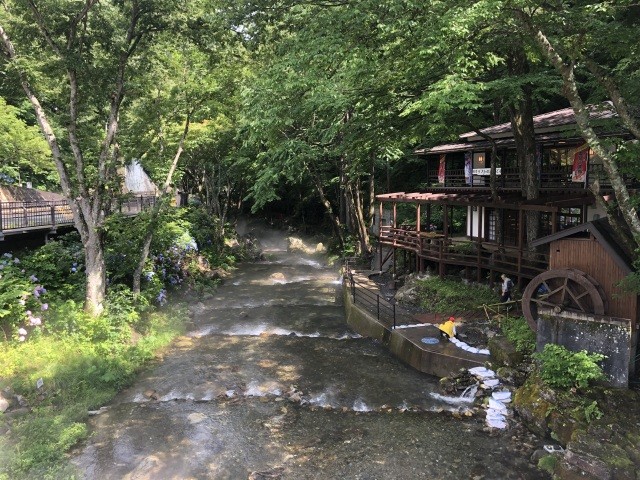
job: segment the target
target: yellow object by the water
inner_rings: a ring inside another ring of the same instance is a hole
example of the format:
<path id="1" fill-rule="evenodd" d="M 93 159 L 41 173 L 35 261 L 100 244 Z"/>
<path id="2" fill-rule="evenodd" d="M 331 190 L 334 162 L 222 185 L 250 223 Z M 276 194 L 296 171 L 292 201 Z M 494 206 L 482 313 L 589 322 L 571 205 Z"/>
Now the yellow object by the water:
<path id="1" fill-rule="evenodd" d="M 451 316 L 447 321 L 439 325 L 438 328 L 443 332 L 448 335 L 449 338 L 453 338 L 456 334 L 455 323 L 455 319 Z"/>

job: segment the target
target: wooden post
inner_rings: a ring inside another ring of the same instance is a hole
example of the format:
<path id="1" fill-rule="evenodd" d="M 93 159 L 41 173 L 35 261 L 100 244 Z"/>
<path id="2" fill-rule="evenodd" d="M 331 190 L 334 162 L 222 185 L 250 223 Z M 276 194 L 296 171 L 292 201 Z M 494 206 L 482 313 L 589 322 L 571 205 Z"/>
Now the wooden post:
<path id="1" fill-rule="evenodd" d="M 395 201 L 393 204 L 393 212 L 392 227 L 395 228 L 397 227 L 397 204 Z"/>
<path id="2" fill-rule="evenodd" d="M 552 234 L 556 233 L 557 229 L 557 210 L 555 210 L 552 212 L 551 219 L 551 232 Z"/>
<path id="3" fill-rule="evenodd" d="M 383 203 L 384 202 L 380 201 L 379 206 L 379 213 L 378 236 L 379 258 L 379 269 L 381 273 L 383 268 L 382 262 L 383 264 L 383 252 L 382 233 L 383 211 Z"/>
<path id="4" fill-rule="evenodd" d="M 23 210 L 24 226 L 25 228 L 29 226 L 27 210 L 26 204 L 23 201 Z"/>
<path id="5" fill-rule="evenodd" d="M 524 233 L 524 219 L 523 210 L 519 207 L 518 214 L 518 250 L 517 273 L 517 284 L 519 289 L 521 286 L 521 270 L 523 253 Z"/>
<path id="6" fill-rule="evenodd" d="M 482 257 L 481 259 L 482 239 L 482 226 L 483 214 L 484 208 L 478 205 L 477 208 L 478 215 L 477 230 L 477 282 L 480 283 L 481 281 L 481 263 Z"/>
<path id="7" fill-rule="evenodd" d="M 446 271 L 444 261 L 444 249 L 448 243 L 449 237 L 449 206 L 443 203 L 443 233 L 444 237 L 440 244 L 440 250 L 439 255 L 440 259 L 439 272 L 440 277 L 444 277 Z"/>
<path id="8" fill-rule="evenodd" d="M 51 205 L 51 222 L 52 230 L 55 230 L 56 226 L 55 213 L 55 206 L 53 205 Z"/>
<path id="9" fill-rule="evenodd" d="M 0 241 L 4 240 L 3 227 L 3 217 L 2 213 L 3 209 L 3 205 L 1 201 L 0 204 Z"/>

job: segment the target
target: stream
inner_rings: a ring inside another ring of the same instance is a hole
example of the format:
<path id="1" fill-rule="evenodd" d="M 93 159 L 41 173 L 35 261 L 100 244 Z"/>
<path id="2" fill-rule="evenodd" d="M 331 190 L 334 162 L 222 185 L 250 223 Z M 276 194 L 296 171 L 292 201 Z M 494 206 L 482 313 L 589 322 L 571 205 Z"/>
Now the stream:
<path id="1" fill-rule="evenodd" d="M 549 479 L 529 463 L 527 451 L 508 433 L 487 431 L 483 418 L 469 414 L 471 398 L 447 398 L 438 394 L 438 379 L 413 370 L 390 355 L 384 347 L 351 331 L 345 322 L 341 299 L 341 283 L 337 267 L 327 267 L 324 257 L 287 252 L 286 233 L 275 230 L 253 230 L 263 248 L 265 260 L 242 264 L 222 286 L 194 301 L 192 329 L 172 345 L 158 365 L 142 374 L 133 386 L 123 392 L 90 420 L 91 437 L 71 455 L 79 477 L 89 479 L 482 479 Z"/>

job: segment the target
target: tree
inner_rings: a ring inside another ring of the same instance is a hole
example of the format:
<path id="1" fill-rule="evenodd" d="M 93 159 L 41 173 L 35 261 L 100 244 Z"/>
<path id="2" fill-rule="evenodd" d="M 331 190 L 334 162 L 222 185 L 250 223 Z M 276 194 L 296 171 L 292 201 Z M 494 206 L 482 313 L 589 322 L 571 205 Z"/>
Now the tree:
<path id="1" fill-rule="evenodd" d="M 4 55 L 12 70 L 14 81 L 19 82 L 34 110 L 37 121 L 48 143 L 59 177 L 62 190 L 70 203 L 74 218 L 74 224 L 80 234 L 85 254 L 86 284 L 86 310 L 96 315 L 102 312 L 106 289 L 106 274 L 102 223 L 113 189 L 118 187 L 116 172 L 117 159 L 113 147 L 118 129 L 120 114 L 134 70 L 138 50 L 153 38 L 153 33 L 163 28 L 177 4 L 170 1 L 132 0 L 123 2 L 90 0 L 80 3 L 72 0 L 52 1 L 17 0 L 5 3 L 0 22 L 0 35 Z"/>
<path id="2" fill-rule="evenodd" d="M 19 110 L 15 107 L 8 105 L 4 99 L 0 97 L 0 182 L 14 183 L 25 179 L 32 180 L 39 179 L 40 183 L 44 183 L 55 170 L 47 144 L 42 136 L 38 127 L 28 125 L 21 117 Z"/>
<path id="3" fill-rule="evenodd" d="M 635 75 L 638 71 L 637 56 L 619 45 L 636 45 L 640 36 L 640 25 L 638 6 L 633 2 L 582 2 L 578 4 L 543 10 L 520 4 L 514 6 L 516 16 L 540 50 L 561 76 L 565 95 L 573 108 L 579 129 L 591 148 L 602 161 L 616 196 L 619 211 L 632 235 L 635 248 L 640 247 L 640 220 L 637 213 L 637 203 L 630 195 L 619 164 L 623 158 L 639 154 L 637 143 L 640 138 L 640 126 L 625 98 L 625 90 L 632 96 L 638 93 L 636 85 L 629 85 L 627 76 L 630 72 Z M 620 123 L 629 133 L 633 139 L 617 138 L 618 149 L 614 151 L 610 150 L 611 139 L 604 139 L 595 128 L 590 117 L 590 109 L 585 101 L 577 78 L 579 74 L 592 77 L 612 103 Z M 599 188 L 599 183 L 591 183 L 591 191 L 604 205 Z M 608 215 L 615 226 L 616 220 L 615 215 Z M 556 35 L 550 36 L 542 29 L 547 29 Z M 623 230 L 618 228 L 619 233 L 624 238 Z"/>

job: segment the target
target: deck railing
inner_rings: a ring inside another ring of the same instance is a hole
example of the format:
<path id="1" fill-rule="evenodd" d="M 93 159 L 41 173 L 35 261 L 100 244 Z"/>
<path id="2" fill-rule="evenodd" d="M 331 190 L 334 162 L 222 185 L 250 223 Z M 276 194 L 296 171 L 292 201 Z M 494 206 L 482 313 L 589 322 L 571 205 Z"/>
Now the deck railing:
<path id="1" fill-rule="evenodd" d="M 583 189 L 593 181 L 597 179 L 602 187 L 607 188 L 612 186 L 602 164 L 589 164 L 587 171 L 586 181 L 580 182 L 574 182 L 572 178 L 572 165 L 552 166 L 545 166 L 541 169 L 540 176 L 541 188 L 549 190 L 566 188 Z M 490 177 L 486 175 L 473 175 L 470 179 L 466 177 L 464 169 L 449 169 L 445 171 L 444 183 L 438 183 L 438 171 L 430 170 L 427 174 L 427 184 L 430 188 L 437 187 L 454 188 L 463 187 L 490 188 Z M 521 183 L 520 176 L 520 169 L 516 167 L 501 168 L 496 180 L 498 188 L 520 188 Z"/>
<path id="2" fill-rule="evenodd" d="M 73 216 L 70 205 L 66 200 L 58 201 L 18 202 L 0 202 L 0 239 L 7 235 L 18 234 L 36 230 L 49 230 L 54 231 L 59 227 L 73 225 Z M 115 210 L 126 215 L 135 215 L 155 204 L 157 197 L 153 194 L 146 194 L 133 197 L 127 197 L 117 201 L 115 205 Z"/>
<path id="3" fill-rule="evenodd" d="M 514 275 L 520 278 L 530 279 L 547 269 L 549 260 L 548 255 L 544 253 L 531 252 L 515 247 L 499 247 L 489 242 L 479 242 L 475 240 L 466 240 L 446 238 L 442 235 L 429 232 L 418 232 L 410 227 L 399 228 L 382 225 L 380 229 L 380 244 L 413 252 L 420 259 L 444 265 L 449 265 L 463 267 L 470 267 L 487 270 L 496 274 L 504 273 L 508 275 Z"/>

